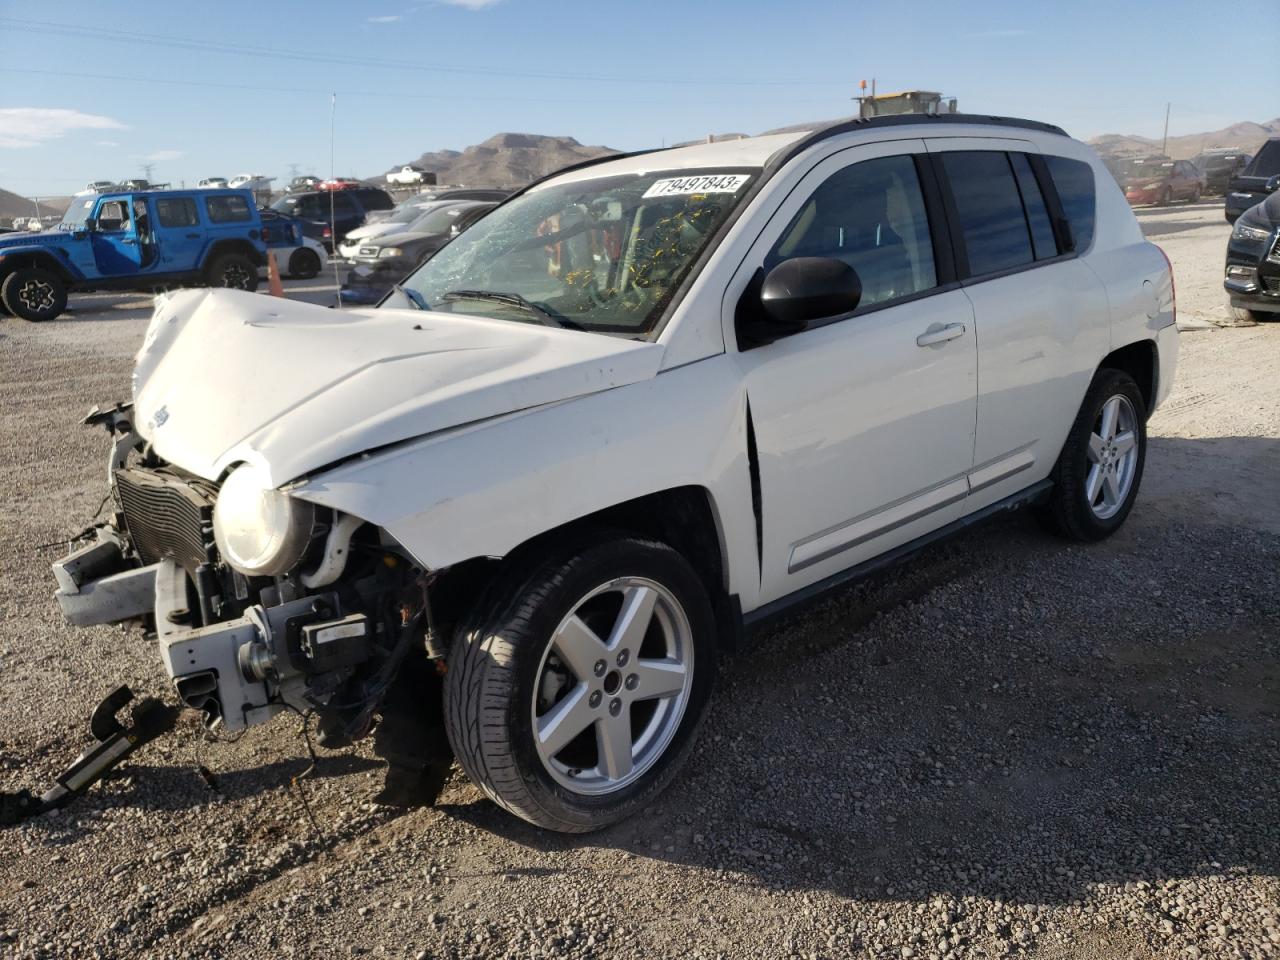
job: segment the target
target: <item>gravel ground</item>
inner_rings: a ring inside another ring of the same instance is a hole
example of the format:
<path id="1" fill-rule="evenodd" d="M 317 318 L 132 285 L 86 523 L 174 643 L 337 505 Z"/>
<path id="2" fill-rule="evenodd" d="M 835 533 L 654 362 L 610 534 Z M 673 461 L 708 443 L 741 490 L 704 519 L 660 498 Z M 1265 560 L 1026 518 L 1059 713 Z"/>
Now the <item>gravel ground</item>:
<path id="1" fill-rule="evenodd" d="M 193 723 L 142 751 L 74 808 L 0 833 L 0 954 L 18 957 L 584 957 L 1200 958 L 1280 956 L 1280 643 L 1280 324 L 1185 333 L 1175 394 L 1154 418 L 1144 489 L 1129 523 L 1107 543 L 1085 547 L 1045 538 L 1027 516 L 1011 515 L 939 547 L 792 620 L 728 663 L 700 744 L 676 784 L 644 815 L 587 838 L 546 834 L 502 814 L 457 774 L 437 807 L 401 814 L 369 803 L 382 774 L 368 750 L 322 755 L 310 777 L 297 723 L 283 718 L 232 743 L 207 742 Z M 87 297 L 64 323 L 0 323 L 0 788 L 43 783 L 84 744 L 86 709 L 118 681 L 157 695 L 167 690 L 158 660 L 136 633 L 64 627 L 52 601 L 46 544 L 80 529 L 103 497 L 104 436 L 76 425 L 88 404 L 127 395 L 130 360 L 145 327 L 146 301 Z M 1183 317 L 1225 319 L 1219 275 L 1228 228 L 1215 204 L 1143 212 L 1144 227 L 1173 257 Z M 332 296 L 318 280 L 302 296 Z"/>

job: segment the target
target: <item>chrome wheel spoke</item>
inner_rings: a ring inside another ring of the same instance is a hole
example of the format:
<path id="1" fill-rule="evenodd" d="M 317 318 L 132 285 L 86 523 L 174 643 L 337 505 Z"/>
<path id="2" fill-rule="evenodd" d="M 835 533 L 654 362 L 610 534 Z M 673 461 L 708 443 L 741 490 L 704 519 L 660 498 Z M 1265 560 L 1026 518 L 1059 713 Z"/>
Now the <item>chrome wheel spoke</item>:
<path id="1" fill-rule="evenodd" d="M 1118 505 L 1121 499 L 1121 495 L 1120 484 L 1114 472 L 1105 473 L 1102 478 L 1103 496 L 1103 501 L 1109 507 L 1114 507 Z"/>
<path id="2" fill-rule="evenodd" d="M 626 649 L 634 652 L 638 650 L 652 620 L 657 597 L 657 592 L 647 586 L 635 586 L 625 590 L 622 608 L 611 632 L 607 645 L 610 650 Z"/>
<path id="3" fill-rule="evenodd" d="M 588 692 L 586 684 L 580 684 L 537 721 L 537 736 L 540 748 L 549 757 L 557 754 L 591 724 L 595 718 L 594 712 L 588 705 Z"/>
<path id="4" fill-rule="evenodd" d="M 624 705 L 619 715 L 615 717 L 607 715 L 596 722 L 596 733 L 600 769 L 605 775 L 614 780 L 619 780 L 629 775 L 633 768 L 633 744 L 630 726 L 630 710 Z"/>
<path id="5" fill-rule="evenodd" d="M 567 619 L 553 639 L 553 650 L 580 681 L 588 680 L 594 676 L 595 665 L 606 656 L 607 651 L 603 642 L 581 619 L 574 615 Z"/>
<path id="6" fill-rule="evenodd" d="M 1121 397 L 1117 396 L 1108 400 L 1102 409 L 1100 435 L 1105 440 L 1110 441 L 1115 437 L 1120 408 Z"/>
<path id="7" fill-rule="evenodd" d="M 634 690 L 630 691 L 633 700 L 654 699 L 673 696 L 683 690 L 687 671 L 682 663 L 669 659 L 642 659 L 636 661 L 633 672 L 636 677 Z"/>
<path id="8" fill-rule="evenodd" d="M 1090 462 L 1095 464 L 1100 463 L 1103 457 L 1105 446 L 1105 442 L 1102 437 L 1095 433 L 1089 436 L 1087 451 L 1087 455 Z"/>
<path id="9" fill-rule="evenodd" d="M 1090 470 L 1086 482 L 1086 498 L 1091 505 L 1096 502 L 1103 483 L 1103 468 L 1099 465 L 1094 464 Z"/>

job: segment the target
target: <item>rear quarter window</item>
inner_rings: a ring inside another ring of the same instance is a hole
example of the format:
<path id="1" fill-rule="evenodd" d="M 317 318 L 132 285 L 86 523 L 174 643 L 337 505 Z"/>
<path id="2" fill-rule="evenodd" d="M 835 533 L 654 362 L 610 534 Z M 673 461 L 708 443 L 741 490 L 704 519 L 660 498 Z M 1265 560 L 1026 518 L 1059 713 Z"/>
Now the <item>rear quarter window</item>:
<path id="1" fill-rule="evenodd" d="M 206 198 L 206 208 L 211 222 L 217 224 L 251 221 L 252 213 L 246 200 L 239 196 L 226 196 L 224 197 L 212 197 Z"/>
<path id="2" fill-rule="evenodd" d="M 157 198 L 155 202 L 159 224 L 163 227 L 176 228 L 197 226 L 199 222 L 195 202 L 190 198 Z"/>
<path id="3" fill-rule="evenodd" d="M 1076 253 L 1084 252 L 1093 242 L 1096 215 L 1096 190 L 1092 167 L 1085 162 L 1044 154 L 1043 159 L 1049 170 L 1070 228 Z"/>
<path id="4" fill-rule="evenodd" d="M 356 190 L 358 198 L 365 209 L 377 211 L 390 209 L 394 208 L 394 203 L 388 194 L 383 191 L 374 189 Z"/>

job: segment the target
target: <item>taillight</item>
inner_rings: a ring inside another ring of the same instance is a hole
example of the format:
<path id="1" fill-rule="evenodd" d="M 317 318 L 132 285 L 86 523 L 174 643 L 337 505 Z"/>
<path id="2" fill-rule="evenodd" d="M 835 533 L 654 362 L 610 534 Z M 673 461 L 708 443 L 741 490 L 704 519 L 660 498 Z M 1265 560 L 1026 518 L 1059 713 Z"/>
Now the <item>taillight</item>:
<path id="1" fill-rule="evenodd" d="M 322 236 L 326 239 L 332 238 L 332 231 L 330 227 L 324 226 Z"/>
<path id="2" fill-rule="evenodd" d="M 1172 263 L 1166 252 L 1159 245 L 1155 245 L 1160 252 L 1165 261 L 1168 268 L 1171 288 L 1173 322 L 1176 323 L 1176 285 Z"/>

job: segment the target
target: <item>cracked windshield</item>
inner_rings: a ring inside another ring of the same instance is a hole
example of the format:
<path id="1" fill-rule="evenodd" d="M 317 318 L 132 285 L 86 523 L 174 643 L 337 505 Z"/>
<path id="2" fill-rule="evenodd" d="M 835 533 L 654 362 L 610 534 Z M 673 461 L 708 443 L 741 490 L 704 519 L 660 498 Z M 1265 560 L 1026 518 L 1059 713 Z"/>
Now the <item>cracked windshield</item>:
<path id="1" fill-rule="evenodd" d="M 654 330 L 668 302 L 715 230 L 741 200 L 758 171 L 750 169 L 653 172 L 584 180 L 537 189 L 493 211 L 452 242 L 404 283 L 406 294 L 420 307 L 631 336 L 645 336 Z"/>

